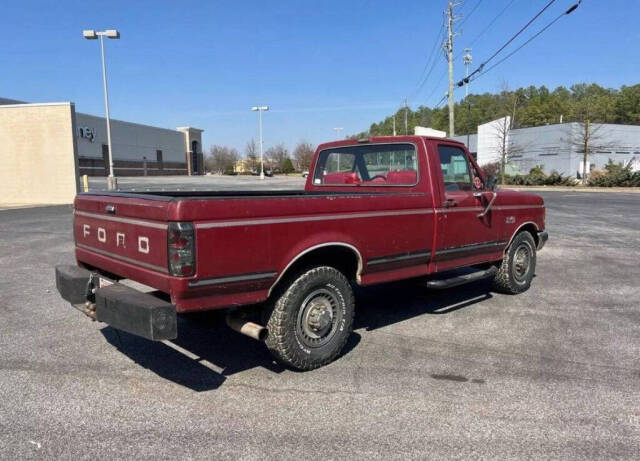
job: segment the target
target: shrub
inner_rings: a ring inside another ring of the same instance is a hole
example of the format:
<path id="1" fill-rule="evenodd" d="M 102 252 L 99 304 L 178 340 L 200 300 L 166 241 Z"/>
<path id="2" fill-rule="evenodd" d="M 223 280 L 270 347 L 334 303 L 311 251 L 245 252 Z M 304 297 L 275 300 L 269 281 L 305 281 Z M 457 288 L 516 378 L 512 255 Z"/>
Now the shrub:
<path id="1" fill-rule="evenodd" d="M 551 186 L 561 185 L 562 186 L 572 186 L 576 185 L 576 181 L 572 178 L 563 175 L 554 170 L 548 175 L 545 174 L 541 166 L 533 167 L 527 175 L 505 175 L 505 184 L 510 185 L 540 186 L 544 185 Z"/>
<path id="2" fill-rule="evenodd" d="M 640 187 L 640 172 L 631 172 L 631 162 L 625 166 L 619 163 L 614 162 L 610 159 L 604 169 L 605 170 L 595 170 L 590 173 L 588 180 L 588 185 L 600 187 Z"/>
<path id="3" fill-rule="evenodd" d="M 544 183 L 546 185 L 574 186 L 578 183 L 574 178 L 563 175 L 554 170 L 550 175 L 545 178 Z"/>
<path id="4" fill-rule="evenodd" d="M 284 161 L 283 164 L 282 169 L 283 173 L 287 174 L 290 173 L 294 172 L 294 169 L 293 164 L 290 158 L 287 157 Z"/>

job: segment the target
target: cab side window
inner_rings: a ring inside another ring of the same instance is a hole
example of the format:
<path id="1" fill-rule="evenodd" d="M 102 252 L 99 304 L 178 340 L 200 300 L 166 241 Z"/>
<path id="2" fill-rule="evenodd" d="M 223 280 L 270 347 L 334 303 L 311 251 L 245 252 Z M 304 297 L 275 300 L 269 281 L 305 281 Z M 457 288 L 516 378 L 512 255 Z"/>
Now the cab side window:
<path id="1" fill-rule="evenodd" d="M 445 188 L 445 190 L 452 191 L 460 190 L 461 191 L 472 191 L 473 185 L 469 166 L 465 152 L 461 149 L 453 146 L 443 145 L 438 145 L 438 152 Z"/>

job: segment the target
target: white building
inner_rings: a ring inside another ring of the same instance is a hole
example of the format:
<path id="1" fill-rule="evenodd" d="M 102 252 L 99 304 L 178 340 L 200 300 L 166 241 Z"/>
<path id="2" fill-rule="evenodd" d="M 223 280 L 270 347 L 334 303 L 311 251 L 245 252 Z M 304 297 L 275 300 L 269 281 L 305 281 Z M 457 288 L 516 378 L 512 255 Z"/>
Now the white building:
<path id="1" fill-rule="evenodd" d="M 554 170 L 566 176 L 578 177 L 582 174 L 583 154 L 580 148 L 584 126 L 578 123 L 568 123 L 507 130 L 510 120 L 506 117 L 478 126 L 478 134 L 456 136 L 455 139 L 468 145 L 469 150 L 477 155 L 478 164 L 483 165 L 500 161 L 503 141 L 511 153 L 508 162 L 507 173 L 512 174 L 525 174 L 538 165 L 548 174 Z M 640 170 L 640 126 L 632 125 L 600 124 L 591 124 L 593 150 L 589 159 L 588 171 L 595 169 L 602 169 L 610 160 L 625 165 L 630 164 L 634 171 Z"/>
<path id="2" fill-rule="evenodd" d="M 179 127 L 174 130 L 111 119 L 112 149 L 114 164 L 114 172 L 116 176 L 203 174 L 204 167 L 201 134 L 203 130 L 190 127 Z M 52 103 L 32 104 L 0 97 L 0 107 L 12 110 L 6 114 L 15 114 L 17 120 L 21 109 L 30 111 L 32 125 L 30 129 L 35 137 L 39 133 L 57 138 L 59 133 L 51 133 L 51 130 L 72 132 L 75 142 L 76 152 L 69 152 L 70 157 L 77 156 L 79 175 L 104 176 L 108 175 L 108 154 L 106 124 L 105 118 L 73 111 L 74 117 L 68 124 L 52 126 L 48 121 L 43 108 Z M 37 161 L 37 153 L 24 151 L 12 153 L 23 159 Z M 42 111 L 42 117 L 37 116 L 37 110 Z"/>

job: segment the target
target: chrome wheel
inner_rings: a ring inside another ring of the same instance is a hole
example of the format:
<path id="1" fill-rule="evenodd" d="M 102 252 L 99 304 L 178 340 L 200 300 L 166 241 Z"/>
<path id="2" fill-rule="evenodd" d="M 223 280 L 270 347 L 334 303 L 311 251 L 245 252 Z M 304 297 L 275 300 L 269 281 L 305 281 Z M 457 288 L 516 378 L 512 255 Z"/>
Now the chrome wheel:
<path id="1" fill-rule="evenodd" d="M 530 246 L 527 242 L 523 242 L 520 246 L 518 246 L 513 257 L 513 274 L 515 279 L 519 282 L 523 282 L 526 278 L 530 269 L 532 256 L 532 250 Z"/>
<path id="2" fill-rule="evenodd" d="M 335 293 L 325 288 L 320 288 L 313 291 L 304 299 L 298 312 L 296 333 L 300 341 L 306 346 L 312 348 L 320 347 L 330 341 L 337 329 L 340 320 L 341 312 L 338 299 Z"/>

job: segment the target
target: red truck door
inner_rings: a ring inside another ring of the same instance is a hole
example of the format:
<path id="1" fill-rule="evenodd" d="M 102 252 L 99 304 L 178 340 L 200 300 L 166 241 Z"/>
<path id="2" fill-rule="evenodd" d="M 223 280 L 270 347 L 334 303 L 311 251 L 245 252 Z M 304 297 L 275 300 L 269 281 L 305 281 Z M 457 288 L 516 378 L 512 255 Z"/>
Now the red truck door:
<path id="1" fill-rule="evenodd" d="M 491 260 L 501 253 L 504 243 L 498 241 L 499 233 L 498 227 L 491 218 L 491 213 L 479 216 L 484 211 L 492 192 L 483 191 L 482 181 L 469 159 L 466 151 L 457 143 L 444 141 L 431 143 L 436 159 L 436 175 L 439 179 L 441 204 L 436 209 L 438 220 L 438 228 L 436 248 L 433 260 L 439 270 Z"/>

